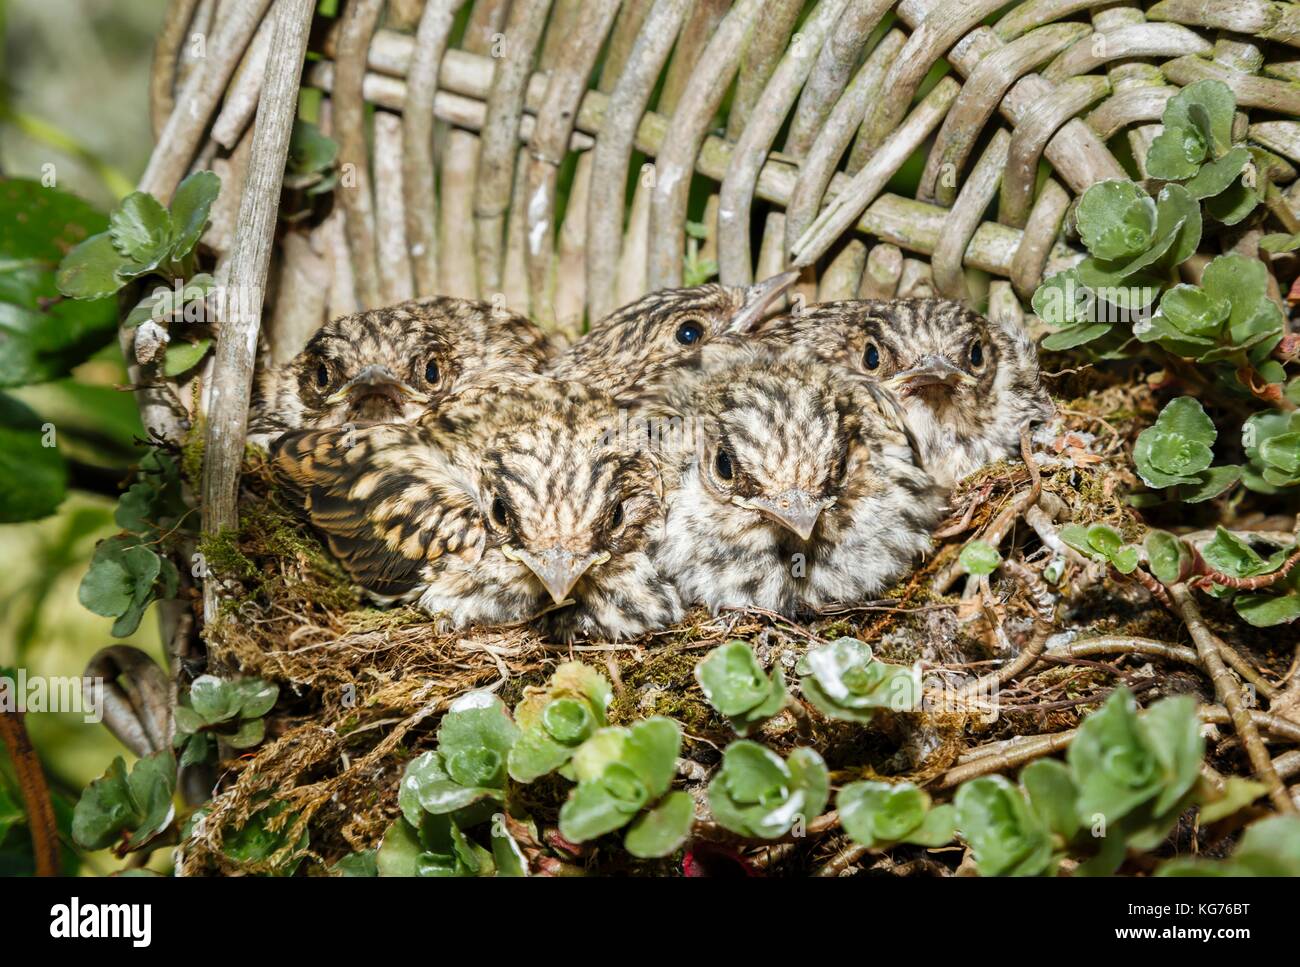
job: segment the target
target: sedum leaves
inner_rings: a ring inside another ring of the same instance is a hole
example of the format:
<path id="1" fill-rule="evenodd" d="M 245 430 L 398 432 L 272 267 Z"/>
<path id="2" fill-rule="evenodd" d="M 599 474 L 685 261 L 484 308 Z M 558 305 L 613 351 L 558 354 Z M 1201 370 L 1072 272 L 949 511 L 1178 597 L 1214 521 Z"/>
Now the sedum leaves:
<path id="1" fill-rule="evenodd" d="M 565 766 L 569 762 L 577 748 L 597 730 L 607 724 L 606 713 L 613 695 L 608 682 L 597 670 L 578 662 L 568 662 L 559 666 L 544 689 L 528 689 L 515 710 L 515 718 L 521 733 L 510 750 L 508 760 L 509 775 L 517 781 L 527 783 Z"/>
<path id="2" fill-rule="evenodd" d="M 634 857 L 667 856 L 683 844 L 688 837 L 695 814 L 689 796 L 682 792 L 669 792 L 681 741 L 681 728 L 674 720 L 655 716 L 627 727 L 608 727 L 597 732 L 575 754 L 573 765 L 578 782 L 560 811 L 560 832 L 565 838 L 578 844 L 631 825 L 623 843 Z"/>
<path id="3" fill-rule="evenodd" d="M 229 681 L 210 675 L 202 675 L 191 684 L 187 703 L 178 704 L 174 710 L 175 726 L 173 743 L 181 752 L 180 766 L 186 766 L 210 760 L 217 739 L 223 740 L 232 748 L 240 750 L 260 745 L 265 736 L 265 716 L 274 706 L 279 694 L 278 686 L 257 678 Z"/>
<path id="4" fill-rule="evenodd" d="M 824 810 L 829 794 L 829 774 L 820 755 L 811 748 L 797 748 L 785 759 L 756 742 L 740 740 L 727 747 L 720 767 L 709 784 L 707 794 L 710 808 L 719 825 L 740 835 L 760 839 L 775 839 L 790 833 L 797 823 L 805 824 Z"/>
<path id="5" fill-rule="evenodd" d="M 932 807 L 929 795 L 911 782 L 891 783 L 875 781 L 862 781 L 848 784 L 840 790 L 836 802 L 841 824 L 849 837 L 856 843 L 871 848 L 884 848 L 901 842 L 930 847 L 944 846 L 953 840 L 957 810 L 950 804 Z"/>
<path id="6" fill-rule="evenodd" d="M 1098 710 L 1083 720 L 1063 762 L 1038 760 L 1023 768 L 1017 785 L 998 775 L 980 777 L 961 784 L 954 798 L 958 828 L 982 875 L 1039 875 L 1054 872 L 1066 852 L 1089 857 L 1079 870 L 1085 874 L 1112 873 L 1130 847 L 1150 849 L 1164 839 L 1184 809 L 1199 797 L 1198 780 L 1204 748 L 1195 702 L 1189 695 L 1162 699 L 1140 716 L 1131 692 L 1121 688 Z"/>
<path id="7" fill-rule="evenodd" d="M 785 706 L 788 695 L 782 670 L 778 666 L 770 676 L 764 673 L 747 642 L 731 641 L 711 651 L 695 668 L 695 677 L 710 705 L 729 720 L 734 730 L 742 736 L 747 735 L 763 722 L 775 715 Z"/>
<path id="8" fill-rule="evenodd" d="M 1184 500 L 1192 503 L 1211 499 L 1235 484 L 1241 477 L 1241 468 L 1236 466 L 1210 467 L 1214 457 L 1212 447 L 1217 436 L 1217 431 L 1198 400 L 1191 397 L 1179 397 L 1171 402 L 1162 410 L 1153 426 L 1141 431 L 1134 447 L 1134 461 L 1140 476 L 1147 485 L 1154 488 L 1180 487 Z"/>
<path id="9" fill-rule="evenodd" d="M 874 660 L 870 647 L 856 639 L 844 637 L 825 645 L 811 649 L 796 665 L 802 694 L 817 709 L 830 718 L 864 724 L 870 722 L 878 710 L 907 711 L 917 708 L 921 700 L 920 665 L 902 666 Z"/>

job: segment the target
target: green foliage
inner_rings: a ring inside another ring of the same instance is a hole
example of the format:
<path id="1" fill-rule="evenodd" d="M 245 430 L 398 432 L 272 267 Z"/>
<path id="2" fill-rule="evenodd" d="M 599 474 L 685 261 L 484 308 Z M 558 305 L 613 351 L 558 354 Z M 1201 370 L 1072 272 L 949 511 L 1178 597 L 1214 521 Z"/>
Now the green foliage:
<path id="1" fill-rule="evenodd" d="M 1162 865 L 1157 875 L 1177 877 L 1195 876 L 1300 877 L 1300 816 L 1271 816 L 1256 822 L 1247 829 L 1232 856 L 1225 860 L 1210 860 L 1182 858 L 1172 860 Z"/>
<path id="2" fill-rule="evenodd" d="M 42 420 L 24 404 L 7 394 L 0 393 L 0 523 L 9 523 L 42 518 L 53 512 L 65 498 L 67 473 L 65 460 L 56 447 L 47 445 L 49 436 Z M 0 336 L 0 348 L 5 344 Z"/>
<path id="3" fill-rule="evenodd" d="M 695 667 L 695 677 L 711 706 L 728 719 L 735 731 L 743 737 L 783 709 L 788 697 L 783 672 L 778 665 L 769 677 L 762 669 L 747 642 L 735 640 L 714 649 Z"/>
<path id="4" fill-rule="evenodd" d="M 1121 573 L 1126 574 L 1132 573 L 1139 564 L 1139 550 L 1136 546 L 1124 543 L 1120 534 L 1112 528 L 1101 524 L 1087 526 L 1072 524 L 1060 529 L 1060 537 L 1068 545 L 1091 559 L 1109 564 Z"/>
<path id="5" fill-rule="evenodd" d="M 578 783 L 560 810 L 560 834 L 573 843 L 585 842 L 630 825 L 623 843 L 634 857 L 656 857 L 671 854 L 688 838 L 693 820 L 693 807 L 687 793 L 669 791 L 681 742 L 681 727 L 671 719 L 654 717 L 626 727 L 609 727 L 599 730 L 579 748 L 572 762 Z"/>
<path id="6" fill-rule="evenodd" d="M 803 828 L 824 809 L 829 795 L 829 773 L 820 755 L 812 748 L 797 748 L 785 760 L 764 746 L 750 740 L 738 740 L 724 750 L 722 762 L 708 786 L 707 795 L 710 808 L 717 822 L 725 828 L 743 836 L 764 839 L 775 839 L 789 834 L 798 823 Z"/>
<path id="7" fill-rule="evenodd" d="M 123 757 L 115 758 L 108 771 L 88 786 L 76 806 L 72 823 L 72 834 L 76 843 L 85 849 L 96 850 L 119 844 L 129 850 L 141 848 L 168 826 L 174 817 L 173 797 L 176 781 L 177 764 L 170 750 L 162 750 L 137 761 L 128 775 Z"/>
<path id="8" fill-rule="evenodd" d="M 184 766 L 209 761 L 218 737 L 235 749 L 251 748 L 261 743 L 265 736 L 265 716 L 275 704 L 279 693 L 279 686 L 256 678 L 227 681 L 211 675 L 202 675 L 191 684 L 187 702 L 178 703 L 174 711 L 175 727 L 174 746 L 182 750 L 180 764 Z"/>
<path id="9" fill-rule="evenodd" d="M 193 250 L 207 222 L 211 206 L 220 189 L 220 179 L 211 171 L 200 171 L 189 176 L 178 186 L 168 210 L 148 193 L 138 192 L 128 195 L 110 215 L 108 231 L 91 236 L 67 253 L 58 269 L 57 284 L 61 294 L 74 299 L 100 299 L 114 294 L 134 279 L 154 273 L 173 279 L 192 274 Z"/>
<path id="10" fill-rule="evenodd" d="M 443 718 L 437 733 L 438 746 L 436 751 L 422 754 L 409 764 L 399 789 L 399 806 L 414 827 L 421 811 L 436 815 L 456 814 L 466 824 L 482 818 L 482 809 L 469 808 L 504 800 L 506 787 L 506 760 L 520 733 L 500 699 L 488 692 L 472 692 L 457 698 Z"/>
<path id="11" fill-rule="evenodd" d="M 1293 567 L 1286 577 L 1257 591 L 1238 591 L 1222 585 L 1214 585 L 1213 591 L 1218 597 L 1230 596 L 1237 614 L 1253 626 L 1264 627 L 1288 623 L 1300 618 L 1300 567 Z M 1259 578 L 1279 571 L 1290 556 L 1297 550 L 1293 547 L 1277 549 L 1265 557 L 1241 537 L 1219 526 L 1214 537 L 1201 548 L 1201 554 L 1208 566 L 1221 574 L 1240 579 Z"/>
<path id="12" fill-rule="evenodd" d="M 108 223 L 105 216 L 77 197 L 31 180 L 0 178 L 0 387 L 12 387 L 59 378 L 111 340 L 116 327 L 116 307 L 111 299 L 77 302 L 60 299 L 55 274 L 63 254 L 90 236 L 104 232 Z"/>
<path id="13" fill-rule="evenodd" d="M 1134 325 L 1133 332 L 1141 342 L 1157 344 L 1174 355 L 1217 366 L 1216 374 L 1231 379 L 1237 369 L 1262 364 L 1281 338 L 1283 321 L 1281 311 L 1268 294 L 1268 270 L 1262 262 L 1235 254 L 1217 256 L 1205 267 L 1200 286 L 1181 284 L 1167 290 L 1162 296 L 1158 310 L 1148 319 Z"/>
<path id="14" fill-rule="evenodd" d="M 954 799 L 959 830 L 972 851 L 979 871 L 986 876 L 1003 876 L 1041 875 L 1054 867 L 1051 837 L 1046 825 L 1030 807 L 1022 791 L 1003 777 L 992 775 L 973 779 L 959 786 Z"/>
<path id="15" fill-rule="evenodd" d="M 838 794 L 836 804 L 842 826 L 846 834 L 857 843 L 870 848 L 885 848 L 902 842 L 931 847 L 945 846 L 953 839 L 956 817 L 955 807 L 950 804 L 933 807 L 929 795 L 911 782 L 891 783 L 872 781 L 859 781 L 843 787 Z"/>
<path id="16" fill-rule="evenodd" d="M 967 575 L 991 575 L 1001 565 L 1001 556 L 997 550 L 986 542 L 976 540 L 965 545 L 959 555 L 958 564 Z"/>
<path id="17" fill-rule="evenodd" d="M 79 589 L 78 599 L 92 613 L 115 618 L 112 634 L 120 638 L 132 634 L 138 626 L 147 606 L 155 600 L 175 597 L 178 589 L 179 575 L 175 566 L 160 550 L 178 527 L 188 511 L 183 499 L 179 470 L 170 457 L 156 450 L 146 455 L 141 462 L 136 482 L 121 496 L 114 518 L 124 533 L 99 543 Z"/>
<path id="18" fill-rule="evenodd" d="M 1063 762 L 1039 759 L 1022 769 L 1018 786 L 999 776 L 983 776 L 961 784 L 954 798 L 958 828 L 983 875 L 1040 875 L 1055 871 L 1067 853 L 1087 859 L 1080 868 L 1082 874 L 1111 874 L 1123 859 L 1127 848 L 1151 849 L 1165 838 L 1181 813 L 1194 802 L 1212 802 L 1217 798 L 1199 789 L 1198 780 L 1204 749 L 1195 702 L 1189 695 L 1163 699 L 1139 716 L 1132 694 L 1121 688 L 1098 710 L 1083 720 Z M 1249 802 L 1259 791 L 1235 788 L 1210 807 L 1210 821 Z"/>
<path id="19" fill-rule="evenodd" d="M 800 677 L 800 689 L 807 700 L 828 717 L 865 724 L 871 721 L 877 710 L 909 711 L 918 707 L 921 700 L 920 665 L 902 666 L 874 660 L 870 647 L 859 640 L 843 637 L 828 644 L 811 649 L 799 660 L 795 670 Z"/>
<path id="20" fill-rule="evenodd" d="M 1188 502 L 1200 502 L 1216 496 L 1238 481 L 1242 468 L 1235 466 L 1210 467 L 1214 457 L 1212 447 L 1218 433 L 1198 400 L 1190 397 L 1180 397 L 1170 402 L 1160 413 L 1154 425 L 1142 431 L 1134 447 L 1134 459 L 1139 475 L 1148 486 L 1155 488 L 1181 487 L 1182 498 Z"/>
<path id="21" fill-rule="evenodd" d="M 580 662 L 567 662 L 557 667 L 544 689 L 529 689 L 515 709 L 515 720 L 521 732 L 509 752 L 508 767 L 510 778 L 526 783 L 566 766 L 579 746 L 607 723 L 607 711 L 613 695 L 608 682 L 600 672 Z"/>
<path id="22" fill-rule="evenodd" d="M 1274 411 L 1258 413 L 1250 417 L 1243 426 L 1242 441 L 1248 463 L 1243 472 L 1243 481 L 1248 488 L 1255 491 L 1272 494 L 1300 485 L 1300 409 L 1286 413 Z"/>
<path id="23" fill-rule="evenodd" d="M 222 852 L 233 861 L 242 864 L 269 864 L 271 876 L 291 877 L 297 870 L 310 843 L 309 833 L 305 825 L 295 841 L 289 838 L 299 817 L 283 801 L 270 801 L 263 796 L 264 806 L 252 814 L 244 825 L 238 828 L 224 830 L 222 838 Z M 209 817 L 207 808 L 201 808 L 193 814 L 182 833 L 182 839 L 189 839 Z"/>
<path id="24" fill-rule="evenodd" d="M 1148 565 L 1152 572 L 1158 580 L 1167 585 L 1175 583 L 1186 578 L 1190 573 L 1194 563 L 1193 555 L 1185 542 L 1165 531 L 1153 529 L 1145 537 L 1144 544 Z"/>

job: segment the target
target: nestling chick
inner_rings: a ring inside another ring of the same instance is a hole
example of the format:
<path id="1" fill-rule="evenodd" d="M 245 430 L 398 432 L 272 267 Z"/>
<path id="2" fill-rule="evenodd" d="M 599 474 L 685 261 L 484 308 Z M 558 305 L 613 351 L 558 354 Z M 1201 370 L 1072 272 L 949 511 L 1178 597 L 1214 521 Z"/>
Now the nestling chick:
<path id="1" fill-rule="evenodd" d="M 848 380 L 803 354 L 779 353 L 765 346 L 720 343 L 707 348 L 641 395 L 638 412 L 661 438 L 665 418 L 687 438 L 667 487 L 668 517 L 664 536 L 655 547 L 655 561 L 676 583 L 684 601 L 718 609 L 755 607 L 788 614 L 819 610 L 872 597 L 903 575 L 930 546 L 930 532 L 939 517 L 943 500 L 930 477 L 917 464 L 902 427 L 877 401 L 877 390 L 865 381 Z"/>
<path id="2" fill-rule="evenodd" d="M 556 359 L 547 372 L 557 378 L 574 380 L 616 394 L 628 391 L 723 334 L 751 332 L 787 288 L 798 278 L 798 272 L 787 272 L 746 288 L 711 284 L 654 292 L 606 316 Z"/>
<path id="3" fill-rule="evenodd" d="M 659 575 L 647 550 L 664 525 L 658 471 L 647 453 L 622 447 L 609 431 L 617 416 L 612 399 L 578 384 L 540 379 L 526 386 L 466 393 L 415 425 L 382 425 L 353 431 L 335 430 L 290 433 L 273 445 L 273 474 L 357 585 L 378 599 L 411 601 L 454 626 L 511 623 L 540 616 L 541 628 L 564 641 L 576 637 L 621 638 L 670 624 L 683 615 L 673 584 Z"/>
<path id="4" fill-rule="evenodd" d="M 335 319 L 322 328 L 295 359 L 262 375 L 249 432 L 266 442 L 287 430 L 412 421 L 450 396 L 471 386 L 530 377 L 540 371 L 548 357 L 546 335 L 525 317 L 484 303 L 447 297 L 431 297 Z"/>
<path id="5" fill-rule="evenodd" d="M 979 468 L 1017 452 L 1019 431 L 1024 422 L 1047 419 L 1054 410 L 1040 378 L 1035 346 L 1017 326 L 991 322 L 957 302 L 942 300 L 888 301 L 864 300 L 821 304 L 770 321 L 755 335 L 760 341 L 802 348 L 821 362 L 846 368 L 888 388 L 900 401 L 920 450 L 921 463 L 945 489 Z"/>

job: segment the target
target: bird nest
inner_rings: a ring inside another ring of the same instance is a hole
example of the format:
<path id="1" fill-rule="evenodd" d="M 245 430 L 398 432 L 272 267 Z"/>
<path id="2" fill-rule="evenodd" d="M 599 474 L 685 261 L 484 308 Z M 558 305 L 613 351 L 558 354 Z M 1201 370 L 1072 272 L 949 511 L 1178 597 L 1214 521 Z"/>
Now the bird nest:
<path id="1" fill-rule="evenodd" d="M 1022 643 L 1032 624 L 1034 601 L 1012 582 L 994 584 L 996 614 L 981 617 L 966 599 L 941 594 L 961 543 L 1033 486 L 1024 463 L 1001 462 L 969 478 L 956 492 L 937 552 L 884 598 L 824 615 L 790 618 L 763 612 L 691 613 L 682 624 L 629 641 L 558 643 L 524 625 L 442 632 L 428 616 L 411 608 L 382 610 L 366 605 L 322 548 L 276 498 L 261 458 L 254 453 L 243 475 L 240 527 L 201 543 L 210 578 L 221 585 L 224 604 L 207 637 L 209 671 L 256 676 L 281 684 L 281 699 L 260 749 L 231 760 L 207 811 L 204 832 L 186 842 L 185 870 L 270 873 L 305 855 L 325 868 L 347 854 L 375 847 L 398 813 L 397 788 L 405 765 L 420 751 L 434 748 L 438 718 L 456 698 L 472 690 L 492 689 L 511 707 L 563 662 L 576 659 L 597 667 L 615 686 L 610 723 L 623 725 L 651 715 L 669 715 L 684 727 L 681 773 L 696 796 L 733 733 L 730 724 L 707 703 L 694 678 L 694 668 L 709 650 L 734 638 L 749 641 L 763 666 L 791 669 L 808 648 L 846 635 L 869 643 L 882 660 L 923 663 L 927 676 L 968 676 L 1007 657 L 1001 634 Z M 871 729 L 785 711 L 767 723 L 759 737 L 784 755 L 798 745 L 811 745 L 823 755 L 837 783 L 886 776 L 943 788 L 946 774 L 978 748 L 1020 735 L 1073 728 L 1081 712 L 1114 687 L 1115 669 L 1054 665 L 1016 682 L 998 718 L 987 722 L 980 713 L 940 709 L 882 716 Z M 1083 428 L 1105 416 L 1070 418 L 1043 435 L 1039 502 L 1053 507 L 1060 522 L 1105 522 L 1121 530 L 1131 528 L 1130 514 L 1116 495 L 1110 454 L 1120 452 L 1121 437 L 1104 446 Z M 1108 583 L 1089 588 L 1079 581 L 1061 627 L 1153 637 L 1171 634 L 1172 619 L 1130 600 Z M 310 846 L 255 859 L 233 859 L 221 842 L 272 801 L 285 802 L 283 840 L 295 844 L 306 829 Z M 790 873 L 806 872 L 824 865 L 844 844 L 832 833 L 800 848 L 756 848 L 746 861 Z M 530 814 L 541 828 L 553 827 L 567 788 L 552 780 L 521 788 Z M 666 861 L 620 859 L 629 872 L 672 872 Z M 1015 543 L 1032 559 L 1038 536 L 1026 527 Z"/>

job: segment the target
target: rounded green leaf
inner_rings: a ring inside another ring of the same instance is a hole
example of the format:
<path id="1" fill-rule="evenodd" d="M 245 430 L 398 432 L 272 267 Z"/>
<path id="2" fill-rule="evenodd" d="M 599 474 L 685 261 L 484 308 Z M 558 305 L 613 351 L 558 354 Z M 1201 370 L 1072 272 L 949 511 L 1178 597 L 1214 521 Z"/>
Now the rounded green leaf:
<path id="1" fill-rule="evenodd" d="M 1019 789 L 1001 776 L 991 775 L 970 780 L 959 787 L 954 798 L 958 829 L 971 849 L 980 873 L 987 876 L 1016 875 L 1040 875 L 1049 869 L 1052 859 L 1052 847 L 1048 830 L 1030 809 Z"/>
<path id="2" fill-rule="evenodd" d="M 1185 544 L 1171 533 L 1160 530 L 1150 530 L 1146 536 L 1144 544 L 1149 566 L 1156 578 L 1164 584 L 1173 584 L 1182 579 L 1186 571 L 1190 566 L 1191 556 Z"/>
<path id="3" fill-rule="evenodd" d="M 171 221 L 167 211 L 153 196 L 145 192 L 137 191 L 125 197 L 109 215 L 109 235 L 115 250 L 133 263 L 141 264 L 152 263 L 166 251 L 171 236 Z"/>
<path id="4" fill-rule="evenodd" d="M 552 739 L 564 745 L 573 746 L 585 741 L 594 731 L 595 725 L 592 714 L 584 703 L 568 698 L 560 698 L 549 703 L 543 710 L 542 722 L 546 731 Z"/>
<path id="5" fill-rule="evenodd" d="M 656 806 L 637 817 L 629 828 L 624 841 L 624 846 L 631 855 L 641 858 L 655 858 L 669 855 L 676 851 L 689 837 L 694 819 L 694 803 L 686 792 L 674 791 L 665 796 Z"/>
<path id="6" fill-rule="evenodd" d="M 1091 253 L 1098 258 L 1112 260 L 1131 258 L 1145 251 L 1151 239 L 1156 220 L 1156 202 L 1133 182 L 1124 180 L 1109 180 L 1092 185 L 1085 191 L 1078 204 L 1076 218 L 1081 238 Z"/>
<path id="7" fill-rule="evenodd" d="M 213 171 L 198 171 L 185 178 L 177 188 L 172 198 L 170 212 L 173 229 L 170 238 L 170 259 L 179 260 L 189 253 L 197 243 L 207 223 L 210 210 L 220 191 L 220 179 Z"/>
<path id="8" fill-rule="evenodd" d="M 229 720 L 239 713 L 241 697 L 233 684 L 212 675 L 203 675 L 193 681 L 190 691 L 190 701 L 194 711 L 210 724 Z"/>
<path id="9" fill-rule="evenodd" d="M 1181 284 L 1166 291 L 1161 298 L 1160 311 L 1169 322 L 1182 333 L 1197 337 L 1216 338 L 1229 315 L 1231 305 L 1224 300 L 1215 298 L 1199 287 Z"/>
<path id="10" fill-rule="evenodd" d="M 1001 556 L 997 550 L 986 542 L 977 540 L 969 543 L 962 549 L 958 561 L 959 565 L 967 574 L 976 575 L 988 575 L 993 573 L 1001 563 Z"/>
<path id="11" fill-rule="evenodd" d="M 742 641 L 731 641 L 711 651 L 695 668 L 695 677 L 709 703 L 721 714 L 730 717 L 740 716 L 766 700 L 771 690 L 771 684 L 748 644 Z"/>
<path id="12" fill-rule="evenodd" d="M 907 782 L 894 784 L 874 781 L 863 781 L 849 784 L 840 791 L 836 801 L 841 823 L 848 836 L 861 845 L 872 847 L 902 840 L 909 833 L 921 825 L 929 806 L 929 797 L 913 783 Z"/>

